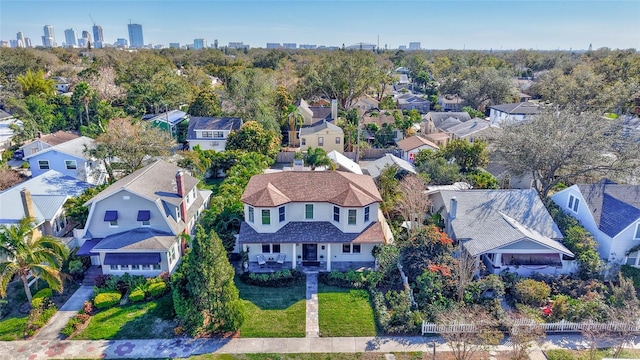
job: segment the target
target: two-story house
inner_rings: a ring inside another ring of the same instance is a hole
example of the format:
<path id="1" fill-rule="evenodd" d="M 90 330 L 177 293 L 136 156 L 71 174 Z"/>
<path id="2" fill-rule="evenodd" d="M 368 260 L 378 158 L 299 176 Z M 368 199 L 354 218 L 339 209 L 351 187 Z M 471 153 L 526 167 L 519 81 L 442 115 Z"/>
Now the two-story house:
<path id="1" fill-rule="evenodd" d="M 405 111 L 416 110 L 422 113 L 429 113 L 431 103 L 427 99 L 415 94 L 407 93 L 408 94 L 403 94 L 397 97 L 396 101 L 399 109 Z"/>
<path id="2" fill-rule="evenodd" d="M 401 149 L 401 158 L 406 161 L 413 163 L 418 152 L 422 150 L 438 150 L 439 146 L 431 141 L 427 139 L 420 136 L 412 136 L 402 140 L 397 143 L 399 148 Z"/>
<path id="3" fill-rule="evenodd" d="M 621 185 L 606 179 L 593 184 L 577 184 L 569 187 L 552 195 L 551 199 L 567 213 L 576 218 L 584 228 L 592 234 L 599 246 L 598 250 L 601 258 L 606 261 L 640 267 L 640 252 L 638 248 L 640 244 L 640 185 Z"/>
<path id="4" fill-rule="evenodd" d="M 189 124 L 186 140 L 189 145 L 189 150 L 193 150 L 195 146 L 199 145 L 202 150 L 213 150 L 221 152 L 225 150 L 227 139 L 231 132 L 239 130 L 243 123 L 242 119 L 237 117 L 190 117 Z"/>
<path id="5" fill-rule="evenodd" d="M 453 94 L 444 94 L 446 95 L 439 96 L 437 102 L 441 107 L 442 111 L 449 112 L 458 112 L 462 111 L 462 108 L 465 102 L 465 100 L 457 95 Z"/>
<path id="6" fill-rule="evenodd" d="M 24 156 L 24 160 L 28 161 L 32 172 L 32 176 L 36 177 L 49 170 L 54 170 L 77 179 L 96 185 L 100 185 L 105 183 L 107 178 L 107 173 L 103 162 L 86 153 L 86 150 L 95 147 L 95 140 L 84 136 L 82 136 L 54 146 L 48 147 L 31 155 Z"/>
<path id="7" fill-rule="evenodd" d="M 238 240 L 242 249 L 249 252 L 249 259 L 253 264 L 260 263 L 260 259 L 275 261 L 281 254 L 285 265 L 295 268 L 299 265 L 319 266 L 324 269 L 373 266 L 375 261 L 372 252 L 374 246 L 393 242 L 393 237 L 379 207 L 382 200 L 371 176 L 335 171 L 285 171 L 274 173 L 255 175 L 250 180 L 241 198 L 244 205 L 244 216 Z"/>
<path id="8" fill-rule="evenodd" d="M 29 141 L 22 145 L 19 149 L 25 157 L 34 154 L 39 151 L 52 147 L 77 138 L 80 136 L 72 132 L 58 131 L 57 132 L 45 135 L 39 132 L 37 135 L 37 137 Z"/>
<path id="9" fill-rule="evenodd" d="M 340 153 L 344 153 L 344 133 L 342 128 L 329 122 L 324 121 L 314 126 L 300 128 L 300 150 L 304 152 L 310 147 L 315 148 L 323 148 L 328 154 L 332 151 L 336 151 Z"/>
<path id="10" fill-rule="evenodd" d="M 445 129 L 471 120 L 469 113 L 465 112 L 436 112 L 432 111 L 425 115 L 421 124 L 421 131 L 424 135 L 429 134 L 443 132 Z"/>
<path id="11" fill-rule="evenodd" d="M 182 234 L 192 234 L 197 221 L 208 202 L 211 192 L 206 190 L 200 191 L 197 188 L 198 179 L 189 175 L 182 169 L 173 164 L 159 160 L 119 180 L 88 201 L 85 205 L 89 207 L 89 215 L 84 228 L 76 232 L 75 236 L 80 247 L 78 256 L 91 256 L 92 264 L 101 266 L 102 273 L 121 275 L 125 273 L 136 275 L 154 276 L 164 271 L 172 272 L 179 262 L 185 245 Z"/>
<path id="12" fill-rule="evenodd" d="M 517 103 L 503 104 L 490 106 L 490 122 L 491 126 L 500 127 L 502 123 L 509 124 L 517 124 L 531 119 L 540 112 L 540 108 L 537 104 L 529 102 L 521 102 Z"/>

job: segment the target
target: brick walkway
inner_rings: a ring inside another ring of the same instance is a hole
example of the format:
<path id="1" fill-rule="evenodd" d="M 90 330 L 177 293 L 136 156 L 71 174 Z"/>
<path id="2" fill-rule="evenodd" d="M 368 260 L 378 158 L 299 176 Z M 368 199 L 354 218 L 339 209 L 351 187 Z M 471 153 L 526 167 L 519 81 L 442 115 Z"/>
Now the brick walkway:
<path id="1" fill-rule="evenodd" d="M 319 337 L 318 308 L 318 272 L 308 272 L 306 275 L 306 337 L 313 338 Z"/>

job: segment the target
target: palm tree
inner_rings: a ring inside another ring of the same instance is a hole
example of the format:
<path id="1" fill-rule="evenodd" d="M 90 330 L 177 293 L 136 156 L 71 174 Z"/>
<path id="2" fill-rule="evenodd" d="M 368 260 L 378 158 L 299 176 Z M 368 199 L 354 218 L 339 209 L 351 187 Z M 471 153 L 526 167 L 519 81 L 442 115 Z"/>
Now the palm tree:
<path id="1" fill-rule="evenodd" d="M 28 277 L 30 273 L 46 281 L 53 290 L 62 291 L 63 287 L 63 282 L 60 271 L 63 260 L 68 256 L 68 247 L 57 238 L 50 236 L 42 236 L 34 229 L 36 225 L 33 218 L 22 218 L 18 224 L 0 226 L 0 252 L 8 257 L 0 263 L 0 296 L 5 297 L 8 284 L 15 274 L 22 279 L 27 297 L 30 303 L 32 296 L 28 281 Z"/>
<path id="2" fill-rule="evenodd" d="M 335 170 L 335 165 L 331 159 L 328 156 L 325 150 L 321 148 L 317 147 L 314 149 L 311 147 L 309 147 L 306 153 L 302 154 L 302 157 L 305 163 L 311 167 L 311 170 L 315 170 L 316 167 L 321 166 L 326 166 L 331 170 Z"/>
<path id="3" fill-rule="evenodd" d="M 292 146 L 296 143 L 295 138 L 292 141 L 291 137 L 296 135 L 298 133 L 296 129 L 300 129 L 304 123 L 304 118 L 299 112 L 297 107 L 293 105 L 289 105 L 287 108 L 287 115 L 286 115 L 289 125 L 289 145 Z"/>

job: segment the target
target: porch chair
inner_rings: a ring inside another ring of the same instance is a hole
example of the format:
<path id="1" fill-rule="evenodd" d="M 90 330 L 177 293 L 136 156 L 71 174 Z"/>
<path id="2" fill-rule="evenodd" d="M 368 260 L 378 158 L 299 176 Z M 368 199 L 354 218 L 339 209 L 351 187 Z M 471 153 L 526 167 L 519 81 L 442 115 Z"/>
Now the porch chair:
<path id="1" fill-rule="evenodd" d="M 266 264 L 266 260 L 264 256 L 261 254 L 259 254 L 255 256 L 260 267 L 262 267 Z"/>
<path id="2" fill-rule="evenodd" d="M 286 254 L 282 254 L 282 253 L 278 255 L 276 262 L 281 265 L 284 264 L 285 258 L 286 258 Z"/>

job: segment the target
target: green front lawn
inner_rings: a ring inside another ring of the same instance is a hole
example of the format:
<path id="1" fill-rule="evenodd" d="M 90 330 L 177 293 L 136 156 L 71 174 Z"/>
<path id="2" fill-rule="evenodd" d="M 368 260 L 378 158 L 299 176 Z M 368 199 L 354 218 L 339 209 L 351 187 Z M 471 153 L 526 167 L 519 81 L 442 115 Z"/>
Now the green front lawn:
<path id="1" fill-rule="evenodd" d="M 26 327 L 27 316 L 26 315 L 22 317 L 11 317 L 3 319 L 0 323 L 0 341 L 9 341 L 18 340 L 23 338 Z"/>
<path id="2" fill-rule="evenodd" d="M 318 295 L 319 305 L 319 318 L 320 336 L 325 337 L 349 337 L 372 336 L 376 336 L 376 326 L 374 317 L 374 313 L 369 300 L 369 293 L 365 290 L 354 290 L 346 289 L 319 284 L 319 291 Z"/>
<path id="3" fill-rule="evenodd" d="M 170 293 L 160 298 L 147 302 L 132 304 L 120 307 L 118 306 L 101 311 L 94 315 L 85 329 L 81 332 L 73 337 L 73 339 L 93 340 L 104 339 L 140 339 L 163 338 L 171 338 L 173 334 L 174 323 L 166 321 L 173 319 L 173 303 Z"/>
<path id="4" fill-rule="evenodd" d="M 236 284 L 239 290 L 241 299 L 245 306 L 246 312 L 245 320 L 240 329 L 240 337 L 304 337 L 306 333 L 305 323 L 306 309 L 305 296 L 306 292 L 304 284 L 286 288 L 270 288 L 247 285 L 236 277 Z"/>
<path id="5" fill-rule="evenodd" d="M 190 356 L 188 360 L 329 360 L 382 360 L 386 359 L 385 354 L 378 352 L 368 352 L 364 353 L 309 353 L 287 354 L 271 354 L 267 353 L 259 354 L 209 354 Z M 414 352 L 412 353 L 394 353 L 396 360 L 420 360 L 425 358 L 424 354 L 420 352 Z"/>
<path id="6" fill-rule="evenodd" d="M 553 350 L 545 350 L 545 354 L 549 360 L 586 360 L 590 359 L 589 350 L 578 350 L 557 349 Z M 620 358 L 625 359 L 637 359 L 640 355 L 640 350 L 628 349 L 624 349 L 620 355 Z M 600 349 L 595 352 L 594 359 L 599 360 L 606 358 L 613 358 L 613 349 Z"/>

